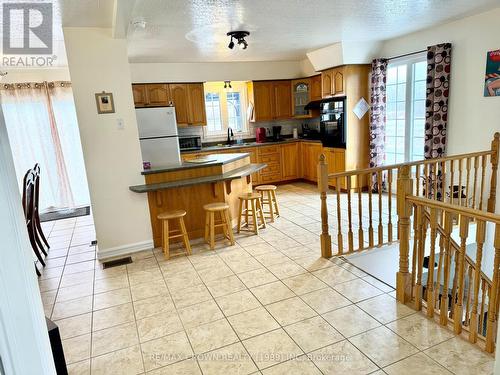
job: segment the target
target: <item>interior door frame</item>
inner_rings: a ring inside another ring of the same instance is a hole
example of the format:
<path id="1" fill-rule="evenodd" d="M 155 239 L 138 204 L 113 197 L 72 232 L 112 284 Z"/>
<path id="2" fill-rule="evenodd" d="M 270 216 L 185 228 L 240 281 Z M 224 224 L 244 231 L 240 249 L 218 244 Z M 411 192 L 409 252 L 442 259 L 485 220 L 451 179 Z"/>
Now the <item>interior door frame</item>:
<path id="1" fill-rule="evenodd" d="M 4 118 L 2 110 L 0 105 L 0 236 L 2 243 L 0 250 L 0 361 L 6 374 L 55 374 L 55 369 L 44 313 L 40 292 L 34 268 L 32 254 L 28 240 L 22 205 Z"/>

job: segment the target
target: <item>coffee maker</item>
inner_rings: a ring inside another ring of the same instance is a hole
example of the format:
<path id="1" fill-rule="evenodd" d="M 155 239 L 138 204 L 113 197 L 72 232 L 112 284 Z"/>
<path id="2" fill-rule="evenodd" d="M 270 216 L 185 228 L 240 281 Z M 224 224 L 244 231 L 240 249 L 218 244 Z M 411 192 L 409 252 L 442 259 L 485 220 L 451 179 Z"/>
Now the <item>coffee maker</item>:
<path id="1" fill-rule="evenodd" d="M 273 135 L 273 139 L 274 141 L 278 141 L 281 140 L 281 126 L 273 126 L 272 129 Z"/>

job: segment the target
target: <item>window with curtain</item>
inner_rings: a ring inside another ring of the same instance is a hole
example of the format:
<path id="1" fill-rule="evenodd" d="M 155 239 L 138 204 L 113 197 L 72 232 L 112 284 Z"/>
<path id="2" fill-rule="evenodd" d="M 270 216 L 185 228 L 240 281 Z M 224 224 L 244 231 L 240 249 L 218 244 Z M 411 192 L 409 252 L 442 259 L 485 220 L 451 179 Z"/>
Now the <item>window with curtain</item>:
<path id="1" fill-rule="evenodd" d="M 426 74 L 427 64 L 425 52 L 408 58 L 391 60 L 388 66 L 387 73 L 386 96 L 387 103 L 386 112 L 386 131 L 385 140 L 386 164 L 393 164 L 424 159 L 425 119 L 426 85 Z"/>
<path id="2" fill-rule="evenodd" d="M 40 210 L 70 208 L 89 205 L 90 201 L 74 101 L 70 82 L 42 82 L 36 83 L 5 84 L 0 87 L 0 98 L 20 189 L 22 189 L 22 180 L 27 170 L 39 162 L 41 169 Z"/>
<path id="3" fill-rule="evenodd" d="M 231 88 L 224 88 L 224 82 L 208 82 L 204 84 L 205 94 L 205 101 L 207 121 L 207 125 L 204 130 L 206 138 L 226 136 L 228 128 L 232 129 L 235 135 L 248 133 L 248 125 L 246 117 L 247 87 L 245 82 L 231 82 Z"/>

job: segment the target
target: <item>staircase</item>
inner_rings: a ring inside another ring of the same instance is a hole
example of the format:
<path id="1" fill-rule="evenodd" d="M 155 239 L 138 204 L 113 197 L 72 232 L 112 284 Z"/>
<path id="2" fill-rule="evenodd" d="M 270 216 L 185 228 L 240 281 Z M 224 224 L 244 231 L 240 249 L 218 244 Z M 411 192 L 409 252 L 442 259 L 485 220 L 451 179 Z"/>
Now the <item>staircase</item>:
<path id="1" fill-rule="evenodd" d="M 396 276 L 396 293 L 398 301 L 426 314 L 428 318 L 433 319 L 490 353 L 494 353 L 500 297 L 500 215 L 495 213 L 500 141 L 500 133 L 495 133 L 490 150 L 401 164 L 328 175 L 325 157 L 321 155 L 318 167 L 318 183 L 321 199 L 321 216 L 322 222 L 321 245 L 322 257 L 328 257 L 375 251 L 389 244 L 398 247 L 399 258 Z M 340 187 L 331 191 L 330 186 Z"/>

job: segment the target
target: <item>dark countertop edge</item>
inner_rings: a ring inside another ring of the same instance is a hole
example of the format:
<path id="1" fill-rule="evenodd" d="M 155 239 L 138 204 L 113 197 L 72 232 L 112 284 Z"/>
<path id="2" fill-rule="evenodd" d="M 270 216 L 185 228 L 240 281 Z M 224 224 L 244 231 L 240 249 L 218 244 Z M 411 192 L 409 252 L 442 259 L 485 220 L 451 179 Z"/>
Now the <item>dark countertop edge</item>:
<path id="1" fill-rule="evenodd" d="M 296 139 L 291 138 L 289 139 L 285 139 L 281 141 L 272 141 L 264 142 L 260 143 L 254 142 L 250 144 L 240 144 L 242 145 L 235 144 L 231 147 L 221 146 L 213 146 L 203 147 L 199 150 L 190 150 L 182 151 L 181 149 L 181 154 L 185 154 L 194 153 L 217 151 L 226 150 L 256 147 L 266 146 L 299 142 L 310 142 L 321 143 L 321 140 L 300 138 Z"/>
<path id="2" fill-rule="evenodd" d="M 190 186 L 209 183 L 222 182 L 236 179 L 250 175 L 263 169 L 268 165 L 260 163 L 258 164 L 251 164 L 220 175 L 205 176 L 197 178 L 174 181 L 154 184 L 129 186 L 129 190 L 136 193 L 144 193 L 161 190 Z"/>
<path id="3" fill-rule="evenodd" d="M 219 166 L 233 162 L 244 158 L 250 155 L 249 153 L 241 153 L 241 155 L 235 156 L 230 160 L 202 163 L 193 163 L 185 162 L 181 165 L 177 166 L 162 168 L 155 169 L 153 168 L 149 170 L 144 170 L 140 173 L 143 175 L 155 174 L 159 173 L 176 171 L 181 170 L 201 168 L 209 166 Z"/>

